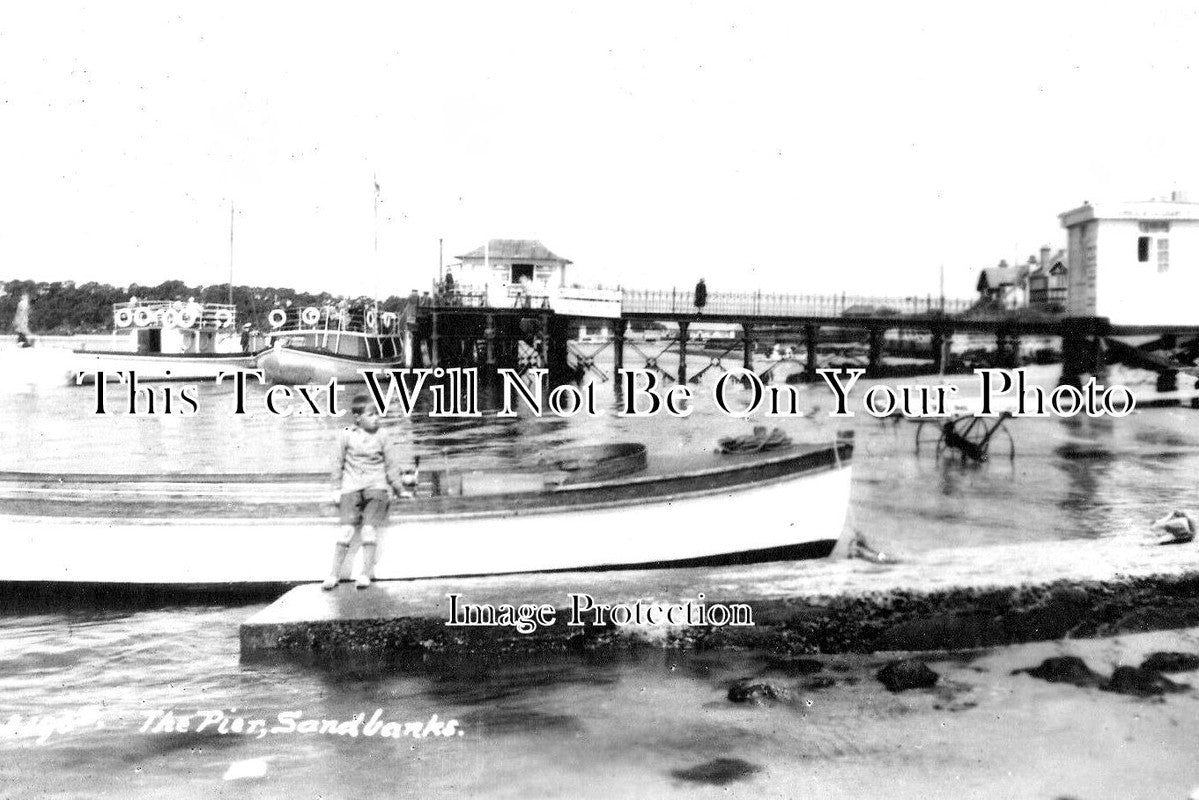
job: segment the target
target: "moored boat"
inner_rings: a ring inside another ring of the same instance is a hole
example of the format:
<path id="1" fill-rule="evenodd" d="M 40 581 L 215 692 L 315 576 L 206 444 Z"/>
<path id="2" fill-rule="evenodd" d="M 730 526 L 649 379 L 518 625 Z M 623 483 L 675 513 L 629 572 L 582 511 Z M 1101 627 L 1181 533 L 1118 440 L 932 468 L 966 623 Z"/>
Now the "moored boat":
<path id="1" fill-rule="evenodd" d="M 396 313 L 380 311 L 374 303 L 354 306 L 335 306 L 275 309 L 268 317 L 272 330 L 266 334 L 270 348 L 258 355 L 256 363 L 268 383 L 295 384 L 326 383 L 335 378 L 339 383 L 363 382 L 362 370 L 384 370 L 405 367 L 404 340 Z"/>
<path id="2" fill-rule="evenodd" d="M 68 383 L 94 384 L 98 372 L 105 372 L 105 380 L 118 380 L 118 373 L 135 372 L 140 381 L 210 380 L 223 372 L 254 368 L 254 355 L 244 351 L 234 305 L 133 300 L 113 305 L 113 348 L 101 350 L 76 350 L 71 354 Z"/>
<path id="3" fill-rule="evenodd" d="M 645 449 L 639 445 L 606 445 L 598 457 L 580 459 L 568 452 L 539 468 L 498 473 L 423 470 L 414 498 L 394 501 L 389 529 L 382 537 L 375 574 L 379 580 L 556 571 L 712 566 L 828 556 L 842 534 L 849 502 L 852 443 L 842 441 L 824 446 L 793 446 L 771 452 L 727 456 L 708 454 L 684 468 L 645 469 Z M 0 472 L 0 586 L 15 588 L 36 586 L 215 591 L 279 588 L 319 579 L 338 525 L 324 474 L 244 475 L 67 475 Z"/>

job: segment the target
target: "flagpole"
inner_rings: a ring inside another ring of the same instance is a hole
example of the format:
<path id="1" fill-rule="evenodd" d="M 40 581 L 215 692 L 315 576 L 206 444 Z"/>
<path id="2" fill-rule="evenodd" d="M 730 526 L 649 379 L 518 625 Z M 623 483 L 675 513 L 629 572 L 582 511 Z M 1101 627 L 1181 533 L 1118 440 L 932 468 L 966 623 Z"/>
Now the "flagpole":
<path id="1" fill-rule="evenodd" d="M 231 200 L 230 209 L 230 245 L 229 268 L 229 279 L 228 300 L 230 306 L 234 305 L 233 292 L 233 283 L 234 235 L 234 204 Z"/>
<path id="2" fill-rule="evenodd" d="M 374 205 L 374 247 L 373 256 L 374 290 L 375 300 L 378 301 L 379 295 L 378 254 L 378 214 L 380 194 L 380 187 L 377 180 L 377 173 L 373 173 L 373 180 L 375 192 Z"/>

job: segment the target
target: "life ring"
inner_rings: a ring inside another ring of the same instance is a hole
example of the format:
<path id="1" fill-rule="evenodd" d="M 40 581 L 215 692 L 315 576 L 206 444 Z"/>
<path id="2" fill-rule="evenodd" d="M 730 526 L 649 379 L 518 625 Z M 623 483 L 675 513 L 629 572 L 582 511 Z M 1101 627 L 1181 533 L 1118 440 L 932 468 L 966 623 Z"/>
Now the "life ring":
<path id="1" fill-rule="evenodd" d="M 315 326 L 319 320 L 319 311 L 314 307 L 305 307 L 301 314 L 301 321 L 304 325 L 311 326 Z"/>
<path id="2" fill-rule="evenodd" d="M 385 329 L 391 329 L 395 323 L 397 315 L 393 312 L 384 312 L 379 316 Z"/>
<path id="3" fill-rule="evenodd" d="M 365 322 L 366 328 L 370 331 L 375 331 L 377 324 L 377 311 L 373 308 L 368 308 L 365 313 Z"/>
<path id="4" fill-rule="evenodd" d="M 179 321 L 177 312 L 173 309 L 168 308 L 162 312 L 162 326 L 169 328 L 173 328 L 178 327 Z"/>
<path id="5" fill-rule="evenodd" d="M 193 327 L 196 321 L 196 316 L 194 312 L 186 307 L 176 312 L 176 318 L 177 322 L 180 327 L 189 328 Z"/>
<path id="6" fill-rule="evenodd" d="M 280 328 L 286 323 L 286 314 L 284 310 L 280 309 L 273 309 L 268 316 L 268 321 L 272 328 Z"/>
<path id="7" fill-rule="evenodd" d="M 140 307 L 133 312 L 133 322 L 139 327 L 144 327 L 152 323 L 154 319 L 148 308 Z"/>
<path id="8" fill-rule="evenodd" d="M 124 328 L 130 326 L 133 321 L 133 313 L 131 309 L 127 308 L 119 308 L 114 311 L 114 324 L 118 327 Z"/>
<path id="9" fill-rule="evenodd" d="M 227 309 L 217 309 L 215 316 L 218 327 L 228 327 L 232 325 L 234 316 L 233 312 Z"/>

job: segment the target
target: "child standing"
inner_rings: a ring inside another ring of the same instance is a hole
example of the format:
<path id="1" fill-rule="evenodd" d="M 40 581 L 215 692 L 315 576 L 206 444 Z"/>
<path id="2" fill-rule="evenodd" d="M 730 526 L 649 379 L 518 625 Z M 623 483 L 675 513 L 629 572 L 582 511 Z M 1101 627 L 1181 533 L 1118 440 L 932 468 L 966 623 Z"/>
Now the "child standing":
<path id="1" fill-rule="evenodd" d="M 358 395 L 352 401 L 350 409 L 356 426 L 344 430 L 339 437 L 338 455 L 331 475 L 335 500 L 339 504 L 342 531 L 335 545 L 331 571 L 322 584 L 322 589 L 331 590 L 338 584 L 341 570 L 355 535 L 360 532 L 363 555 L 362 569 L 356 580 L 357 589 L 368 588 L 372 581 L 377 548 L 378 531 L 387 525 L 391 486 L 401 491 L 402 483 L 399 457 L 388 437 L 380 431 L 380 418 L 367 395 Z"/>

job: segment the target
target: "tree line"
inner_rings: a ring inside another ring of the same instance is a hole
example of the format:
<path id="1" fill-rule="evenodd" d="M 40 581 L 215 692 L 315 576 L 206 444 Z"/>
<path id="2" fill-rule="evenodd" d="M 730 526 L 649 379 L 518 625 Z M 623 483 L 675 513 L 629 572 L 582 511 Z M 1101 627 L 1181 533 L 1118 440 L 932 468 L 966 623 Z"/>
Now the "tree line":
<path id="1" fill-rule="evenodd" d="M 11 331 L 13 318 L 21 293 L 30 295 L 30 328 L 35 333 L 68 335 L 109 332 L 113 326 L 113 306 L 135 297 L 139 300 L 186 301 L 193 298 L 200 303 L 230 303 L 230 285 L 192 286 L 178 280 L 166 281 L 155 286 L 134 284 L 117 286 L 93 282 L 79 284 L 69 281 L 12 280 L 0 283 L 0 323 L 5 331 Z M 272 309 L 290 305 L 299 307 L 320 306 L 337 302 L 343 297 L 328 292 L 310 293 L 283 287 L 264 287 L 237 285 L 232 287 L 232 301 L 236 308 L 239 325 L 248 323 L 255 329 L 268 329 L 267 316 Z M 399 313 L 408 304 L 408 297 L 391 296 L 380 303 L 381 310 Z M 365 301 L 369 298 L 349 298 Z"/>

